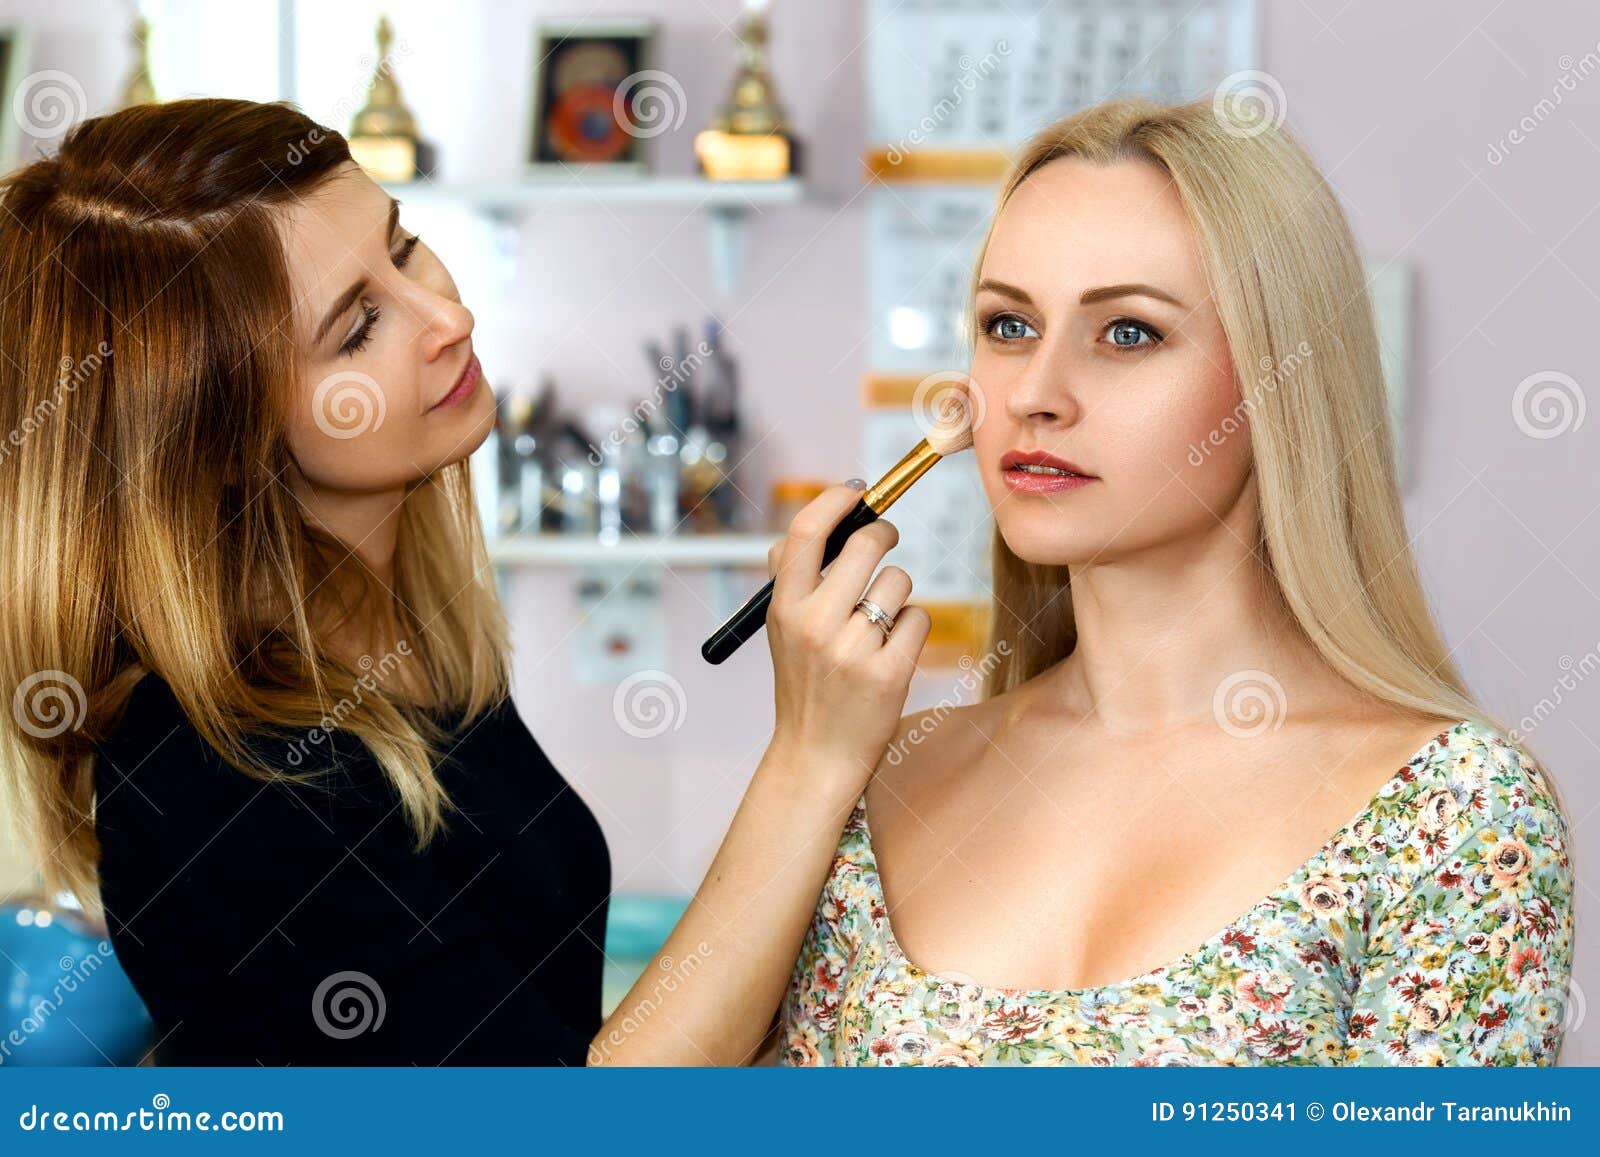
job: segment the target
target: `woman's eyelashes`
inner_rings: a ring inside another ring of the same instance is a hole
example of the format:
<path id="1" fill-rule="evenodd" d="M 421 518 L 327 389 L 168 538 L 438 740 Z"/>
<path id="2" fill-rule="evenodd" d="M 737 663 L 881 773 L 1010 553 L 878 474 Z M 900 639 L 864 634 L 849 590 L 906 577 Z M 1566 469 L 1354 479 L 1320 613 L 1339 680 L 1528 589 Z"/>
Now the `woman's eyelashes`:
<path id="1" fill-rule="evenodd" d="M 987 335 L 1004 343 L 1019 341 L 1029 336 L 1038 337 L 1038 333 L 1025 319 L 1014 313 L 996 313 L 985 318 L 981 324 L 982 331 Z"/>
<path id="2" fill-rule="evenodd" d="M 1107 322 L 1101 329 L 1100 333 L 1112 335 L 1108 343 L 1120 350 L 1141 350 L 1150 348 L 1163 341 L 1163 336 L 1157 329 L 1135 318 L 1119 317 Z M 981 332 L 999 344 L 1012 344 L 1026 339 L 1040 337 L 1039 331 L 1026 319 L 1016 313 L 1000 312 L 984 316 L 979 323 Z"/>
<path id="3" fill-rule="evenodd" d="M 341 345 L 340 354 L 351 357 L 365 347 L 370 339 L 372 332 L 382 313 L 376 304 L 361 302 L 362 320 Z M 390 257 L 396 268 L 403 268 L 410 260 L 420 240 L 420 236 L 414 234 L 405 239 L 397 251 Z"/>
<path id="4" fill-rule="evenodd" d="M 363 319 L 341 345 L 340 354 L 350 357 L 365 347 L 370 339 L 373 329 L 381 315 L 381 310 L 376 305 L 363 301 L 361 305 Z"/>
<path id="5" fill-rule="evenodd" d="M 1107 324 L 1104 331 L 1113 335 L 1110 343 L 1120 349 L 1133 349 L 1146 348 L 1160 343 L 1164 339 L 1160 333 L 1145 323 L 1132 318 L 1117 318 Z M 1126 336 L 1131 332 L 1134 336 L 1134 340 L 1122 341 L 1120 336 Z M 1146 335 L 1151 340 L 1147 341 L 1136 340 L 1139 333 Z"/>

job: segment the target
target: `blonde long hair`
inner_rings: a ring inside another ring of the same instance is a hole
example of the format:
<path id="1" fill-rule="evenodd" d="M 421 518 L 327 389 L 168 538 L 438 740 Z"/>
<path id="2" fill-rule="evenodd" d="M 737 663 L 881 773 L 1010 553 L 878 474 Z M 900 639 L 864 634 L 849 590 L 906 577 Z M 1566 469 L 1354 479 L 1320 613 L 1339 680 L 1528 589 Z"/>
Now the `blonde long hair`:
<path id="1" fill-rule="evenodd" d="M 6 604 L 0 620 L 0 786 L 49 883 L 72 888 L 87 905 L 97 903 L 94 772 L 97 744 L 115 730 L 133 686 L 150 670 L 163 677 L 204 739 L 238 770 L 264 779 L 294 772 L 245 741 L 263 727 L 301 733 L 337 726 L 364 741 L 395 788 L 420 847 L 439 830 L 449 803 L 433 764 L 448 734 L 440 722 L 385 683 L 394 655 L 346 661 L 327 646 L 331 634 L 352 618 L 392 631 L 441 706 L 473 719 L 508 693 L 508 641 L 464 460 L 413 484 L 402 506 L 392 593 L 352 558 L 348 546 L 310 528 L 280 478 L 289 463 L 284 417 L 299 379 L 291 286 L 277 209 L 312 190 L 350 157 L 344 140 L 287 105 L 224 100 L 192 100 L 138 107 L 77 125 L 56 153 L 8 175 L 0 192 L 0 440 L 0 557 Z"/>
<path id="2" fill-rule="evenodd" d="M 1235 367 L 1293 367 L 1287 385 L 1254 388 L 1237 410 L 1247 416 L 1259 497 L 1260 540 L 1255 547 L 1271 589 L 1330 668 L 1373 698 L 1425 715 L 1481 721 L 1504 734 L 1516 734 L 1483 711 L 1465 684 L 1435 623 L 1416 570 L 1400 500 L 1379 349 L 1362 261 L 1334 194 L 1308 154 L 1289 133 L 1271 122 L 1246 126 L 1232 122 L 1208 100 L 1175 105 L 1126 98 L 1094 105 L 1045 128 L 1024 146 L 1008 173 L 973 273 L 966 313 L 969 343 L 982 260 L 1001 210 L 1026 177 L 1052 160 L 1073 155 L 1101 165 L 1130 159 L 1153 163 L 1170 175 L 1194 228 Z M 993 602 L 985 697 L 1012 689 L 1070 655 L 1076 643 L 1067 567 L 1030 565 L 1011 552 L 996 529 L 992 542 Z"/>

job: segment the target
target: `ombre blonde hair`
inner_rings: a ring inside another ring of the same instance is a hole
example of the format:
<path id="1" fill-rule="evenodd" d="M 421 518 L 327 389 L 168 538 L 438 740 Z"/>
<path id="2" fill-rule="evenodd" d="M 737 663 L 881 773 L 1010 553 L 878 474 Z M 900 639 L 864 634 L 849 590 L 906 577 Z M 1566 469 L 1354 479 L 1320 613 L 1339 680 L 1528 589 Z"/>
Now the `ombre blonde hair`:
<path id="1" fill-rule="evenodd" d="M 294 772 L 245 741 L 263 729 L 305 734 L 334 725 L 363 740 L 395 788 L 420 847 L 439 831 L 449 804 L 433 763 L 449 734 L 430 709 L 462 711 L 469 722 L 508 694 L 508 641 L 464 460 L 413 483 L 402 505 L 392 592 L 353 558 L 350 547 L 311 527 L 281 478 L 290 461 L 284 423 L 302 374 L 280 209 L 311 191 L 351 158 L 344 140 L 288 106 L 218 99 L 141 106 L 79 124 L 54 154 L 7 176 L 0 194 L 0 580 L 7 595 L 0 623 L 0 787 L 49 884 L 69 887 L 89 906 L 97 903 L 94 774 L 97 745 L 116 728 L 133 687 L 148 671 L 163 677 L 203 738 L 239 771 L 265 779 Z M 415 704 L 384 681 L 393 657 L 335 655 L 329 639 L 352 621 L 362 637 L 394 639 L 434 700 Z"/>
<path id="2" fill-rule="evenodd" d="M 1270 122 L 1246 126 L 1229 121 L 1210 99 L 1175 105 L 1121 98 L 1081 110 L 1036 133 L 1012 163 L 973 271 L 966 312 L 969 348 L 975 336 L 974 312 L 982 261 L 1002 209 L 1029 175 L 1057 158 L 1076 157 L 1101 165 L 1142 160 L 1168 173 L 1192 223 L 1235 367 L 1293 367 L 1285 382 L 1242 393 L 1258 489 L 1260 538 L 1254 549 L 1276 597 L 1330 668 L 1372 698 L 1424 715 L 1470 719 L 1517 738 L 1478 704 L 1451 659 L 1419 581 L 1401 506 L 1379 349 L 1363 264 L 1336 197 L 1306 151 L 1285 130 Z M 993 600 L 988 654 L 996 658 L 984 687 L 985 698 L 1011 690 L 1070 655 L 1076 643 L 1068 567 L 1025 563 L 1010 550 L 996 528 L 992 542 Z"/>

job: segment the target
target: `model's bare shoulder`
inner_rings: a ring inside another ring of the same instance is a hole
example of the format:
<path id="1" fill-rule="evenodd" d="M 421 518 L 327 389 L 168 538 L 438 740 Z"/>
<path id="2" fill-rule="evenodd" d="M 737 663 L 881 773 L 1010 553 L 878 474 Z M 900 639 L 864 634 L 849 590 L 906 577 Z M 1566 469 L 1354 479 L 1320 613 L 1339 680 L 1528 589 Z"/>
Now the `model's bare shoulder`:
<path id="1" fill-rule="evenodd" d="M 1008 692 L 989 699 L 959 704 L 952 695 L 902 717 L 894 736 L 880 761 L 868 789 L 868 810 L 881 817 L 906 808 L 917 811 L 917 800 L 939 792 L 950 779 L 972 765 L 1005 727 L 1008 714 L 1016 709 L 1016 692 Z"/>

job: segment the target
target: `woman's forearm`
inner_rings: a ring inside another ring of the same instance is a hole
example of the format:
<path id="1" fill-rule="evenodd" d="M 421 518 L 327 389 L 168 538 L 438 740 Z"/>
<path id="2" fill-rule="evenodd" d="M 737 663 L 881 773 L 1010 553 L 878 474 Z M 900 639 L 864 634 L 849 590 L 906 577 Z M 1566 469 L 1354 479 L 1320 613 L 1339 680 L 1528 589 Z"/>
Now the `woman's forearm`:
<path id="1" fill-rule="evenodd" d="M 832 861 L 841 829 L 855 801 L 854 786 L 865 779 L 862 769 L 840 768 L 837 776 L 815 766 L 819 753 L 808 756 L 775 742 L 761 760 L 722 844 L 689 907 L 656 958 L 603 1025 L 590 1047 L 589 1064 L 737 1065 L 753 1060 L 780 1002 Z"/>
<path id="2" fill-rule="evenodd" d="M 892 737 L 932 621 L 925 609 L 904 604 L 912 581 L 899 567 L 879 565 L 899 539 L 894 526 L 881 518 L 854 531 L 830 566 L 825 562 L 826 539 L 861 499 L 858 486 L 831 486 L 797 514 L 784 541 L 768 552 L 773 591 L 765 625 L 774 665 L 774 734 L 703 882 L 653 966 L 639 979 L 591 1043 L 589 1063 L 732 1065 L 754 1059 L 785 990 L 850 812 Z M 892 627 L 859 613 L 864 589 Z"/>

